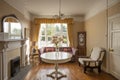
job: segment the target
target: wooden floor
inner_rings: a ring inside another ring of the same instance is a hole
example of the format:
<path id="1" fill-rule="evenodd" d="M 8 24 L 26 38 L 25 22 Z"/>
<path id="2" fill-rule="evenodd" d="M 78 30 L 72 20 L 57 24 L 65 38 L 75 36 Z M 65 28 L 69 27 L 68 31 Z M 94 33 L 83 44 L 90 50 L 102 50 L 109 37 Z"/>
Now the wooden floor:
<path id="1" fill-rule="evenodd" d="M 66 63 L 64 64 L 60 64 L 59 67 L 59 71 L 63 72 L 62 73 L 67 75 L 68 76 L 60 79 L 61 80 L 118 80 L 116 79 L 112 76 L 104 72 L 102 72 L 99 74 L 95 71 L 92 72 L 88 71 L 87 74 L 84 74 L 83 72 L 83 68 L 78 66 L 78 64 L 76 63 Z M 44 63 L 37 65 L 32 68 L 29 72 L 25 78 L 25 80 L 54 80 L 50 77 L 47 77 L 46 74 L 48 74 L 52 72 L 53 70 L 54 72 L 54 65 L 52 64 L 51 64 Z"/>

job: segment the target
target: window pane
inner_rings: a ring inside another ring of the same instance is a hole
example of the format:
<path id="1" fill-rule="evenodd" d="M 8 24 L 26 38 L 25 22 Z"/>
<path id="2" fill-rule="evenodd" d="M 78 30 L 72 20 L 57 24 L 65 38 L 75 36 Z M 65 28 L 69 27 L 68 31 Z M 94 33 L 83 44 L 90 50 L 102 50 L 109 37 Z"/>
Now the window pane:
<path id="1" fill-rule="evenodd" d="M 52 25 L 48 24 L 46 27 L 46 29 L 47 31 L 46 30 L 47 35 L 51 35 L 52 33 Z"/>
<path id="2" fill-rule="evenodd" d="M 67 36 L 64 36 L 64 43 L 67 43 Z"/>
<path id="3" fill-rule="evenodd" d="M 45 36 L 45 31 L 44 30 L 41 31 L 43 36 L 44 34 Z"/>
<path id="4" fill-rule="evenodd" d="M 48 37 L 48 41 L 51 41 L 53 39 L 50 37 Z"/>
<path id="5" fill-rule="evenodd" d="M 61 28 L 59 24 L 58 25 L 56 24 L 55 28 L 56 26 L 56 32 L 60 32 L 61 30 Z"/>
<path id="6" fill-rule="evenodd" d="M 45 37 L 41 37 L 41 41 L 45 41 Z"/>
<path id="7" fill-rule="evenodd" d="M 41 35 L 45 35 L 45 27 L 46 29 L 45 25 L 46 24 L 41 24 Z"/>
<path id="8" fill-rule="evenodd" d="M 67 26 L 63 25 L 62 26 L 63 32 L 67 32 Z"/>

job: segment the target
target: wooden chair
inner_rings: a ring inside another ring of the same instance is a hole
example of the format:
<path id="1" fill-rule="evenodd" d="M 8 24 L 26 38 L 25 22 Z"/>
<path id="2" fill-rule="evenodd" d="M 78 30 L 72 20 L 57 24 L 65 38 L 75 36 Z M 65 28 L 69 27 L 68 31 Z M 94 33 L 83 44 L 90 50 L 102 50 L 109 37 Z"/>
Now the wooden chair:
<path id="1" fill-rule="evenodd" d="M 86 73 L 87 68 L 89 68 L 93 70 L 95 68 L 97 68 L 99 73 L 101 72 L 101 65 L 103 61 L 103 57 L 104 57 L 106 51 L 103 49 L 99 47 L 94 47 L 92 50 L 90 57 L 79 57 L 78 59 L 79 65 L 80 67 L 80 63 L 84 68 L 84 73 Z"/>

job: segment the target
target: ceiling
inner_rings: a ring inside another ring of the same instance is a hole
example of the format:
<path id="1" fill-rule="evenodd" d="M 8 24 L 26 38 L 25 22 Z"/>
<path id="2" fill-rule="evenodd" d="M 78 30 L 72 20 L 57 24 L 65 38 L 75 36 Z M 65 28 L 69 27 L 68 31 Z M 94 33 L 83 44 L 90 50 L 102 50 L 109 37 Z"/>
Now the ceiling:
<path id="1" fill-rule="evenodd" d="M 24 13 L 28 12 L 32 15 L 36 16 L 40 15 L 38 16 L 45 15 L 43 16 L 54 15 L 58 15 L 59 11 L 59 0 L 3 0 L 5 1 L 9 4 L 17 9 L 24 14 Z M 93 10 L 94 11 L 96 10 L 92 8 L 97 8 L 95 9 L 100 10 L 101 7 L 103 7 L 103 3 L 105 7 L 106 5 L 106 0 L 61 0 L 61 13 L 65 14 L 63 15 L 78 16 L 85 15 L 91 11 L 92 11 L 93 14 Z"/>
<path id="2" fill-rule="evenodd" d="M 40 15 L 53 15 L 58 14 L 59 10 L 59 0 L 28 0 L 30 1 L 26 1 L 25 6 L 28 11 L 33 14 Z M 98 1 L 99 0 L 90 0 L 92 1 L 88 0 L 61 0 L 61 12 L 65 14 L 66 15 L 79 15 L 87 13 L 88 11 L 91 7 L 91 5 L 95 5 Z"/>
<path id="3" fill-rule="evenodd" d="M 59 0 L 4 0 L 10 4 L 15 5 L 17 7 L 24 6 L 26 10 L 30 12 L 31 14 L 38 15 L 53 15 L 58 14 L 59 10 Z M 92 7 L 93 6 L 101 1 L 102 0 L 61 0 L 61 12 L 65 14 L 66 15 L 82 15 L 87 13 Z"/>

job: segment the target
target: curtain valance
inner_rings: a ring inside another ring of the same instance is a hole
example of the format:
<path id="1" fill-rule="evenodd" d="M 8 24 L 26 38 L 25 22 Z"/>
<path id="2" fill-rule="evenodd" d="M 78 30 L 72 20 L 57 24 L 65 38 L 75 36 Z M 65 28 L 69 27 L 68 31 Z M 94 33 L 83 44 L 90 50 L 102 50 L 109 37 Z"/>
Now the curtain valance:
<path id="1" fill-rule="evenodd" d="M 73 19 L 71 18 L 67 18 L 62 20 L 60 19 L 47 18 L 35 18 L 34 20 L 35 24 L 46 23 L 66 23 L 70 24 L 73 23 Z"/>

